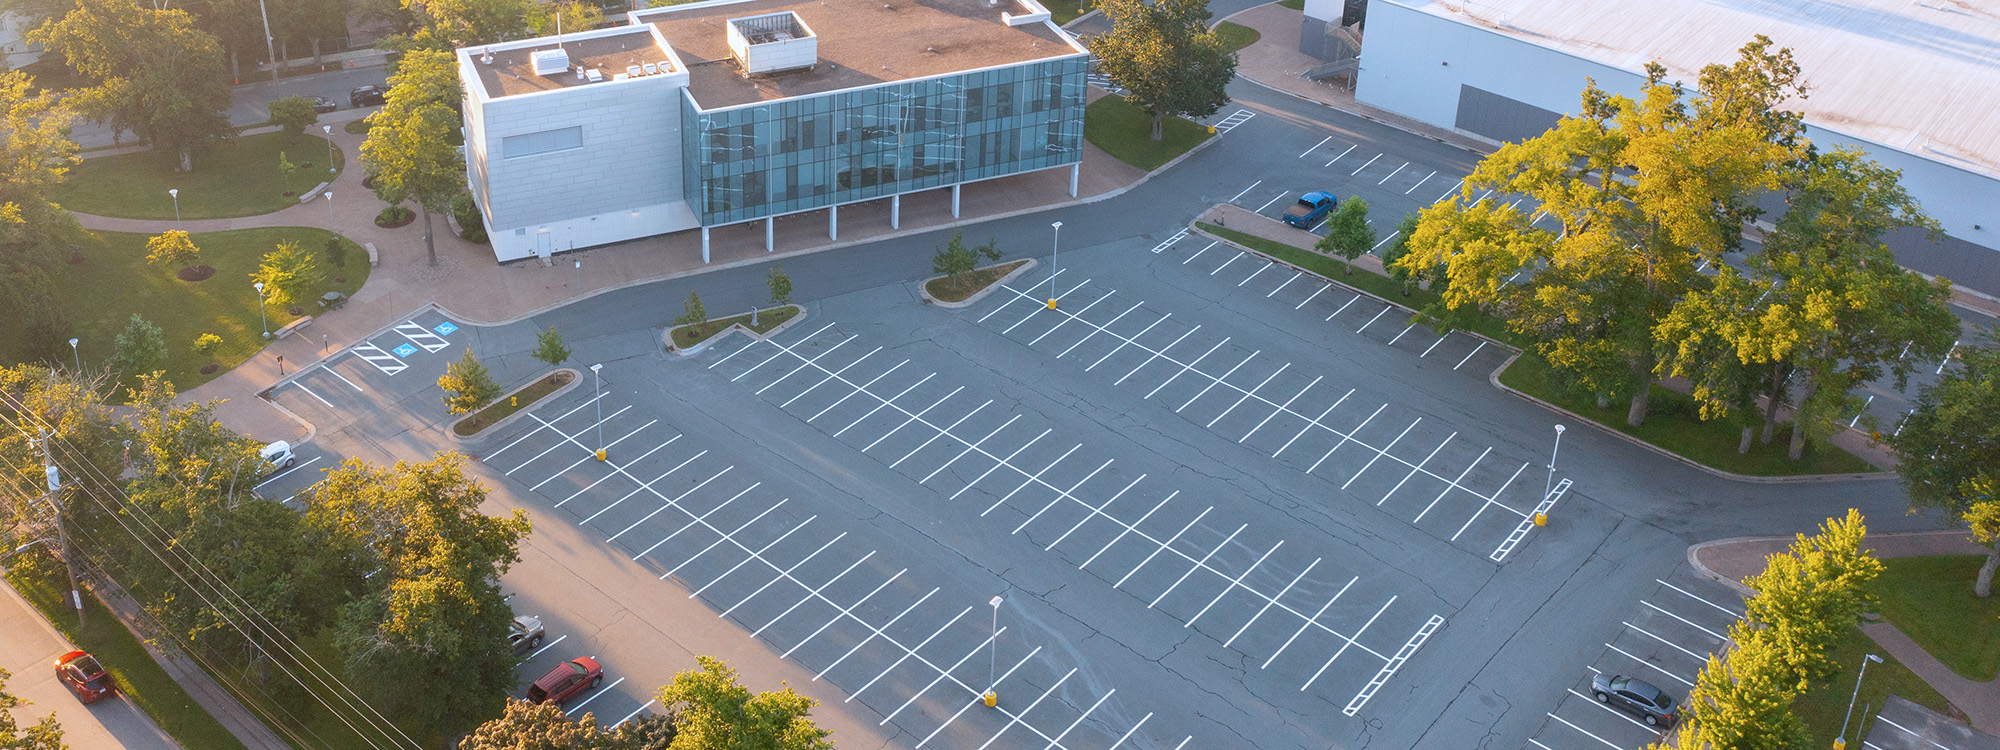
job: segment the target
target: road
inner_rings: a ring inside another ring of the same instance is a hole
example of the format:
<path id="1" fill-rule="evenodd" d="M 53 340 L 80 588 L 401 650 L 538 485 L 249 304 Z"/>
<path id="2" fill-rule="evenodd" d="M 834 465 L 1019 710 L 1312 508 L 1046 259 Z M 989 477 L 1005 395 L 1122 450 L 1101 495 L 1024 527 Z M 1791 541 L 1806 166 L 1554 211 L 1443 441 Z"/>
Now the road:
<path id="1" fill-rule="evenodd" d="M 356 87 L 368 84 L 385 84 L 389 69 L 385 66 L 371 66 L 334 71 L 235 86 L 231 88 L 231 104 L 228 114 L 231 124 L 238 126 L 261 124 L 269 119 L 267 103 L 289 96 L 323 96 L 336 102 L 344 109 L 348 108 L 348 92 Z M 84 148 L 114 145 L 110 129 L 85 121 L 74 126 L 70 137 Z M 123 134 L 122 143 L 131 143 L 134 137 L 128 132 Z"/>
<path id="2" fill-rule="evenodd" d="M 26 726 L 53 712 L 62 727 L 66 744 L 73 748 L 99 748 L 122 747 L 131 750 L 177 750 L 179 746 L 123 695 L 91 705 L 82 704 L 56 677 L 52 666 L 60 655 L 75 649 L 9 585 L 0 584 L 0 667 L 11 673 L 4 690 L 30 704 L 13 711 L 20 725 Z"/>

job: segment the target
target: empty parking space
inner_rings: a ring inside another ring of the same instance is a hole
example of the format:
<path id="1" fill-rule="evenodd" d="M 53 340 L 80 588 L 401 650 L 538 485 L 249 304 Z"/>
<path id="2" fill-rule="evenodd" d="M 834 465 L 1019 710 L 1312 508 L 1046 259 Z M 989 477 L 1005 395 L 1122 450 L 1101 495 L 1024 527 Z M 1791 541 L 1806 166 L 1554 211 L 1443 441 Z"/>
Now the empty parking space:
<path id="1" fill-rule="evenodd" d="M 925 367 L 827 323 L 807 333 L 739 346 L 714 354 L 707 367 L 843 443 L 938 492 L 946 503 L 939 511 L 983 525 L 991 534 L 1017 535 L 1248 658 L 1260 675 L 1295 691 L 1319 691 L 1354 716 L 1445 621 L 1436 611 L 1399 603 L 1400 594 L 1372 579 L 1381 571 L 1346 570 L 1278 531 L 1239 521 L 1240 513 L 1207 498 L 1186 495 L 1164 478 L 1175 466 L 1129 466 L 1106 456 L 1108 449 L 1067 439 L 1049 419 L 969 390 L 961 378 Z"/>
<path id="2" fill-rule="evenodd" d="M 1067 656 L 1024 641 L 1006 622 L 1010 611 L 1002 602 L 996 631 L 986 597 L 930 583 L 934 576 L 898 562 L 902 554 L 825 523 L 816 500 L 784 496 L 768 488 L 755 471 L 674 430 L 664 416 L 637 402 L 583 394 L 539 410 L 480 459 L 548 503 L 551 510 L 595 532 L 629 557 L 680 583 L 716 611 L 844 691 L 930 747 L 1114 748 L 1124 746 L 1176 747 L 1189 738 L 1158 736 L 1152 713 L 1104 710 L 1115 703 L 1116 686 L 1082 685 Z M 599 715 L 614 717 L 652 708 L 629 698 Z M 1003 697 L 996 709 L 979 706 L 989 687 Z M 608 460 L 595 460 L 601 445 Z"/>

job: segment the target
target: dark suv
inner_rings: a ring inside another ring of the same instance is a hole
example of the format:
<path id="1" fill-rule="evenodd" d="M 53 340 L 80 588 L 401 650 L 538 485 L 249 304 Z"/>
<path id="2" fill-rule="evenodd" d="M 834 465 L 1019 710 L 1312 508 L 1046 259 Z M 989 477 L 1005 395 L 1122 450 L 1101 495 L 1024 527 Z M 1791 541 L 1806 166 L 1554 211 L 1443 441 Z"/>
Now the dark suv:
<path id="1" fill-rule="evenodd" d="M 1608 675 L 1599 673 L 1593 678 L 1592 685 L 1595 697 L 1599 702 L 1616 707 L 1637 715 L 1649 725 L 1664 727 L 1670 727 L 1677 723 L 1678 715 L 1674 699 L 1653 685 L 1638 679 L 1622 675 Z"/>
<path id="2" fill-rule="evenodd" d="M 379 106 L 384 104 L 386 91 L 382 86 L 370 84 L 352 89 L 350 93 L 350 106 L 357 108 L 371 106 Z"/>

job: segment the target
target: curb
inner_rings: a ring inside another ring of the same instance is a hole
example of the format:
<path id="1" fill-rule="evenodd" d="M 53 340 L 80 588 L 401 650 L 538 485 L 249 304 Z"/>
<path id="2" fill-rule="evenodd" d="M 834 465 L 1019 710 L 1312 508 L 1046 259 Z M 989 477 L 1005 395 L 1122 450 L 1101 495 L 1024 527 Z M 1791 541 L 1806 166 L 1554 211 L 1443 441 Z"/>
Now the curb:
<path id="1" fill-rule="evenodd" d="M 536 404 L 559 397 L 580 386 L 582 378 L 580 372 L 574 368 L 561 367 L 536 377 L 525 384 L 502 396 L 494 402 L 514 396 L 538 382 L 544 377 L 565 372 L 571 373 L 570 381 L 538 400 L 535 404 L 531 404 L 469 436 L 462 436 L 457 433 L 456 425 L 471 415 L 467 415 L 444 426 L 444 431 L 449 439 L 460 445 L 476 445 L 481 441 L 490 437 L 493 432 L 507 426 L 530 413 Z"/>
<path id="2" fill-rule="evenodd" d="M 678 348 L 673 345 L 670 333 L 681 325 L 670 326 L 662 330 L 661 337 L 666 352 L 678 357 L 690 357 L 700 353 L 713 344 L 731 333 L 739 333 L 758 341 L 766 340 L 789 329 L 809 316 L 805 306 L 794 303 L 767 310 L 789 306 L 798 308 L 798 314 L 763 334 L 758 334 L 738 323 L 686 348 Z"/>
<path id="3" fill-rule="evenodd" d="M 938 300 L 928 292 L 928 286 L 930 282 L 945 278 L 945 276 L 937 276 L 922 280 L 918 285 L 919 292 L 924 303 L 946 309 L 958 309 L 972 306 L 1000 287 L 1038 265 L 1035 259 L 1029 258 L 1024 261 L 1009 261 L 985 267 L 988 268 L 1015 263 L 1022 263 L 1019 267 L 961 301 L 953 302 Z"/>
<path id="4" fill-rule="evenodd" d="M 1698 551 L 1711 547 L 1735 544 L 1794 540 L 1796 536 L 1786 535 L 1734 537 L 1699 543 L 1688 547 L 1687 560 L 1693 569 L 1703 576 L 1722 583 L 1747 596 L 1754 595 L 1754 591 L 1738 582 L 1716 573 L 1704 565 L 1698 558 Z M 1964 536 L 1968 531 L 1947 529 L 1927 531 L 1871 534 L 1863 538 L 1863 546 L 1867 544 L 1869 538 L 1941 535 Z M 1891 559 L 1905 555 L 1893 555 Z"/>

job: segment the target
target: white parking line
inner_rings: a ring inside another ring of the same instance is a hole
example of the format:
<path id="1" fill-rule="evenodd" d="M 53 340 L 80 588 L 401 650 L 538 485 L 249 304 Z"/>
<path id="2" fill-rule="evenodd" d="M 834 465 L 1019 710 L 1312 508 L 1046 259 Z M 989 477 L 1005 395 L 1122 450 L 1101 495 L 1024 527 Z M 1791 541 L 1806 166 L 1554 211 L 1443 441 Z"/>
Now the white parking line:
<path id="1" fill-rule="evenodd" d="M 1464 185 L 1464 180 L 1462 178 L 1452 187 L 1439 196 L 1440 197 L 1432 202 L 1434 204 L 1441 202 L 1459 190 L 1460 187 Z"/>
<path id="2" fill-rule="evenodd" d="M 852 690 L 843 702 L 851 702 L 862 693 L 882 678 L 898 667 L 953 625 L 958 623 L 965 615 L 972 611 L 972 606 L 967 606 L 932 633 L 917 644 L 882 671 L 858 688 Z"/>
<path id="3" fill-rule="evenodd" d="M 1421 471 L 1423 467 L 1456 437 L 1458 433 L 1454 431 L 1429 454 L 1401 480 L 1377 502 L 1378 508 L 1382 505 L 1411 478 Z"/>
<path id="4" fill-rule="evenodd" d="M 1243 252 L 1237 254 L 1232 256 L 1210 273 L 1209 275 L 1213 276 L 1217 274 L 1222 270 L 1226 268 L 1233 263 L 1233 261 L 1244 256 Z"/>
<path id="5" fill-rule="evenodd" d="M 332 404 L 315 392 L 308 388 L 300 380 L 293 380 L 291 384 L 325 405 L 330 408 L 334 408 Z"/>
<path id="6" fill-rule="evenodd" d="M 1640 603 L 1645 606 L 1686 624 L 1722 641 L 1726 644 L 1732 641 L 1725 635 L 1714 631 L 1677 614 L 1660 607 L 1648 601 L 1642 599 Z"/>
<path id="7" fill-rule="evenodd" d="M 1406 196 L 1412 192 L 1437 174 L 1435 170 L 1427 175 L 1416 184 L 1405 191 Z"/>
<path id="8" fill-rule="evenodd" d="M 1328 289 L 1332 288 L 1332 284 L 1330 283 L 1324 285 L 1304 300 L 1296 305 L 1294 309 L 1300 309 L 1320 294 L 1324 293 Z"/>
<path id="9" fill-rule="evenodd" d="M 1707 663 L 1708 655 L 1698 653 L 1684 647 L 1670 640 L 1627 622 L 1621 622 L 1627 627 L 1634 631 L 1675 649 L 1701 662 Z"/>
<path id="10" fill-rule="evenodd" d="M 1239 628 L 1223 645 L 1225 649 L 1230 647 L 1233 642 L 1245 632 L 1273 606 L 1276 601 L 1280 600 L 1301 580 L 1321 562 L 1324 558 L 1316 558 L 1304 568 L 1262 608 Z"/>
<path id="11" fill-rule="evenodd" d="M 598 697 L 610 692 L 623 682 L 627 678 L 622 677 L 598 690 L 582 701 L 572 706 L 562 709 L 562 713 L 566 715 L 581 708 Z"/>
<path id="12" fill-rule="evenodd" d="M 500 449 L 486 455 L 482 460 L 490 464 L 495 457 L 546 428 L 538 425 L 536 428 L 522 435 Z M 572 414 L 594 403 L 602 397 L 601 393 L 586 400 L 555 418 L 553 422 L 558 422 Z"/>
<path id="13" fill-rule="evenodd" d="M 736 609 L 751 600 L 760 595 L 771 586 L 790 577 L 793 572 L 847 536 L 847 532 L 843 531 L 823 544 L 812 552 L 784 570 L 782 574 L 772 579 L 742 598 L 736 603 L 718 613 L 717 618 L 725 618 Z"/>
<path id="14" fill-rule="evenodd" d="M 543 451 L 512 469 L 503 472 L 503 475 L 510 475 L 560 447 L 565 443 L 558 441 Z M 593 427 L 605 423 L 621 415 L 633 407 L 629 405 L 587 426 L 583 429 L 587 431 Z M 567 438 L 568 436 L 553 427 L 553 422 L 541 418 L 537 415 L 530 413 L 530 417 L 543 426 Z"/>
<path id="15" fill-rule="evenodd" d="M 1587 730 L 1556 715 L 1551 712 L 1546 714 L 1550 717 L 1589 737 L 1598 741 L 1614 750 L 1626 750 L 1621 746 L 1607 740 Z"/>
<path id="16" fill-rule="evenodd" d="M 366 392 L 361 386 L 346 378 L 335 370 L 322 363 L 320 366 L 322 370 L 333 375 L 359 392 Z"/>
<path id="17" fill-rule="evenodd" d="M 1606 647 L 1681 683 L 1691 688 L 1695 683 L 1674 673 L 1656 664 L 1651 661 L 1625 651 L 1610 643 L 1605 643 Z"/>
<path id="18" fill-rule="evenodd" d="M 1238 287 L 1244 286 L 1251 280 L 1264 271 L 1276 265 L 1275 263 L 1267 263 L 1266 266 L 1260 267 L 1249 276 L 1242 281 L 1238 283 Z M 1081 315 L 1082 311 L 1079 311 L 1078 315 Z"/>
<path id="19" fill-rule="evenodd" d="M 525 660 L 532 660 L 551 648 L 565 640 L 568 635 L 563 635 L 541 647 L 527 656 Z"/>
<path id="20" fill-rule="evenodd" d="M 528 488 L 531 492 L 565 474 L 570 470 L 583 463 L 595 459 L 597 455 L 593 454 L 580 459 L 559 471 L 553 473 L 543 480 Z M 655 419 L 602 446 L 607 451 L 632 436 L 637 434 L 658 421 Z"/>
<path id="21" fill-rule="evenodd" d="M 1204 426 L 1211 429 L 1215 424 L 1234 410 L 1272 380 L 1289 368 L 1290 363 L 1286 363 L 1249 391 L 1243 394 L 1239 399 Z"/>
<path id="22" fill-rule="evenodd" d="M 305 462 L 271 476 L 256 485 L 252 490 L 260 489 L 266 485 L 290 474 L 305 468 L 320 460 L 320 456 L 315 456 Z"/>
<path id="23" fill-rule="evenodd" d="M 984 743 L 979 746 L 976 750 L 983 750 L 1007 731 L 1020 722 L 1020 717 L 1031 711 L 1050 695 L 1054 693 L 1066 680 L 1077 672 L 1078 668 L 1072 668 L 1052 684 L 1039 696 Z"/>
<path id="24" fill-rule="evenodd" d="M 1631 717 L 1619 710 L 1580 693 L 1573 689 L 1568 689 L 1567 692 L 1577 697 L 1641 728 L 1650 731 L 1655 731 L 1654 727 Z"/>
<path id="25" fill-rule="evenodd" d="M 1261 185 L 1262 180 L 1258 180 L 1247 187 L 1226 202 L 1229 203 L 1233 203 L 1244 195 L 1258 186 Z"/>
<path id="26" fill-rule="evenodd" d="M 1400 230 L 1393 230 L 1390 234 L 1379 241 L 1371 248 L 1371 252 L 1379 249 L 1400 234 Z"/>
<path id="27" fill-rule="evenodd" d="M 1364 170 L 1371 165 L 1383 155 L 1379 153 L 1377 155 L 1369 160 L 1360 167 L 1350 173 L 1350 176 L 1358 175 L 1359 172 Z"/>
<path id="28" fill-rule="evenodd" d="M 1184 629 L 1190 628 L 1216 604 L 1242 583 L 1242 579 L 1250 574 L 1275 552 L 1284 545 L 1284 540 L 1280 540 L 1268 550 L 1240 574 L 1233 579 L 1230 579 L 1229 584 L 1195 615 L 1184 624 Z M 1271 604 L 1283 596 L 1283 590 L 1278 595 L 1271 598 Z"/>
<path id="29" fill-rule="evenodd" d="M 1487 342 L 1482 339 L 1472 352 L 1470 352 L 1452 369 L 1455 371 L 1461 367 L 1482 349 Z"/>
<path id="30" fill-rule="evenodd" d="M 1256 213 L 1260 214 L 1272 204 L 1288 195 L 1289 191 L 1279 193 L 1257 209 Z"/>
<path id="31" fill-rule="evenodd" d="M 1919 740 L 1927 743 L 1940 750 L 1953 750 L 1936 742 L 1886 717 L 1881 716 L 1878 712 L 1874 718 L 1908 734 Z"/>
<path id="32" fill-rule="evenodd" d="M 1737 619 L 1744 617 L 1744 613 L 1705 599 L 1666 581 L 1656 578 L 1656 582 L 1716 609 Z"/>
<path id="33" fill-rule="evenodd" d="M 1447 338 L 1448 338 L 1451 332 L 1447 331 L 1445 335 L 1440 337 L 1435 341 L 1420 354 L 1420 358 L 1428 357 L 1426 356 Z"/>
<path id="34" fill-rule="evenodd" d="M 1194 260 L 1204 254 L 1207 250 L 1212 248 L 1219 244 L 1219 240 L 1217 241 L 1213 241 L 1182 262 L 1183 265 L 1189 264 Z"/>
<path id="35" fill-rule="evenodd" d="M 1375 614 L 1371 616 L 1353 636 L 1346 638 L 1345 642 L 1298 691 L 1303 692 L 1308 688 L 1350 647 L 1358 646 L 1356 641 L 1397 599 L 1399 595 L 1392 595 Z M 1363 650 L 1381 657 L 1382 655 L 1364 646 L 1360 646 Z"/>
<path id="36" fill-rule="evenodd" d="M 1324 320 L 1329 321 L 1334 317 L 1338 316 L 1342 312 L 1349 306 L 1360 299 L 1362 295 L 1357 295 L 1342 305 Z"/>
<path id="37" fill-rule="evenodd" d="M 1332 160 L 1326 163 L 1324 166 L 1328 167 L 1337 162 L 1346 155 L 1359 146 L 1356 145 L 1351 145 L 1350 147 L 1342 152 Z"/>
<path id="38" fill-rule="evenodd" d="M 636 716 L 640 713 L 645 711 L 658 702 L 657 698 L 649 699 L 649 701 L 627 715 L 617 723 L 612 725 L 614 728 L 622 725 Z"/>
<path id="39" fill-rule="evenodd" d="M 1378 181 L 1378 186 L 1384 184 L 1409 165 L 1410 162 L 1406 162 L 1380 181 Z"/>
<path id="40" fill-rule="evenodd" d="M 1298 158 L 1302 158 L 1332 140 L 1333 136 L 1329 135 L 1321 141 L 1300 154 Z"/>
<path id="41" fill-rule="evenodd" d="M 1386 305 L 1377 315 L 1373 317 L 1359 329 L 1356 330 L 1357 334 L 1364 332 L 1371 325 L 1390 310 L 1393 307 Z"/>

